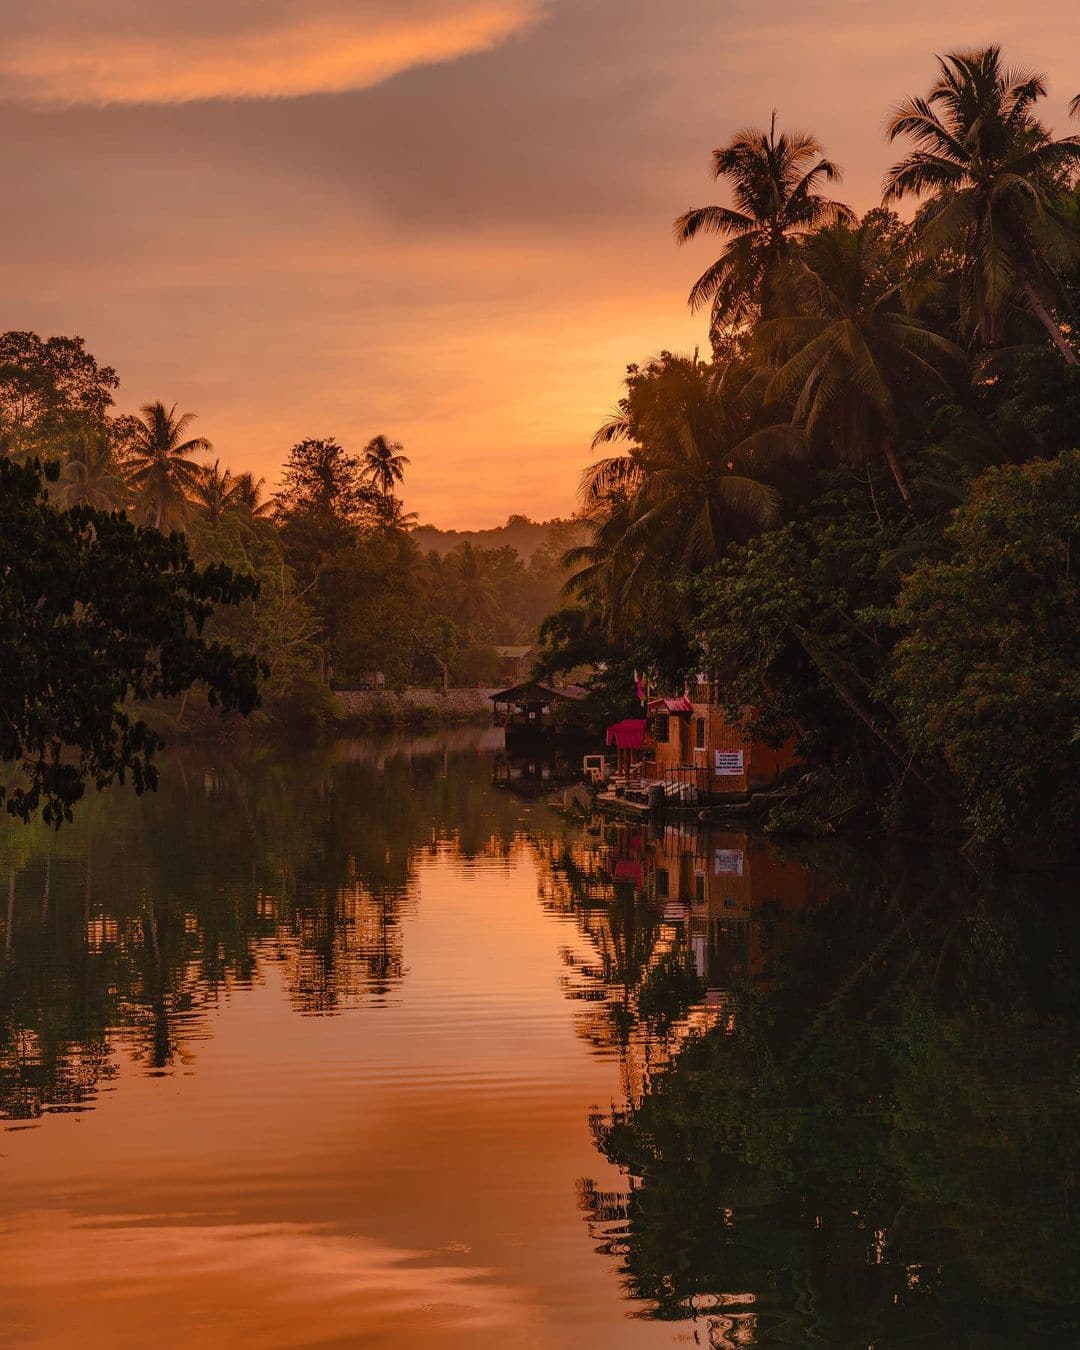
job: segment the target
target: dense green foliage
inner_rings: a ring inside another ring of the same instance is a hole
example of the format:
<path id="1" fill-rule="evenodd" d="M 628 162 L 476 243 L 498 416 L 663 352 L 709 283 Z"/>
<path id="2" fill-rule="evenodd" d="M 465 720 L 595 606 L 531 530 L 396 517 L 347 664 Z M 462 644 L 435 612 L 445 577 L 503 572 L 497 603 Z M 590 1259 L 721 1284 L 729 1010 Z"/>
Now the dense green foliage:
<path id="1" fill-rule="evenodd" d="M 596 690 L 609 693 L 612 676 L 624 679 L 621 711 L 631 696 L 630 668 L 674 684 L 704 668 L 721 680 L 730 712 L 775 742 L 795 736 L 815 789 L 802 821 L 816 826 L 874 822 L 963 832 L 992 846 L 1070 841 L 1080 810 L 1080 695 L 1073 551 L 1078 522 L 1075 455 L 1080 448 L 1080 388 L 1075 317 L 1080 310 L 1080 136 L 1056 136 L 1036 118 L 1043 77 L 1006 68 L 996 48 L 944 57 L 929 95 L 897 104 L 888 131 L 909 149 L 885 179 L 885 202 L 916 196 L 921 202 L 910 224 L 881 208 L 861 218 L 818 191 L 840 173 L 809 135 L 745 130 L 714 154 L 714 175 L 729 182 L 735 206 L 693 210 L 675 223 L 681 241 L 711 230 L 727 240 L 723 255 L 696 286 L 692 302 L 712 302 L 713 360 L 670 355 L 628 369 L 625 395 L 595 444 L 626 440 L 629 452 L 600 459 L 584 476 L 581 501 L 592 538 L 569 556 L 568 606 L 547 624 L 543 669 L 553 673 L 588 655 L 605 666 Z"/>
<path id="2" fill-rule="evenodd" d="M 968 817 L 981 835 L 1017 844 L 1051 842 L 1058 833 L 1070 834 L 1080 817 L 1080 786 L 1074 733 L 1080 700 L 1080 574 L 1080 450 L 1056 458 L 990 470 L 977 480 L 944 532 L 947 557 L 923 561 L 905 579 L 894 612 L 901 638 L 894 651 L 891 675 L 900 722 L 908 742 L 926 763 L 945 761 L 959 783 Z"/>
<path id="3" fill-rule="evenodd" d="M 251 656 L 241 657 L 203 630 L 216 605 L 235 605 L 256 595 L 256 584 L 219 563 L 197 569 L 182 537 L 137 527 L 122 516 L 82 506 L 64 510 L 50 504 L 38 462 L 20 465 L 0 458 L 0 760 L 15 771 L 10 781 L 0 781 L 0 803 L 25 820 L 40 808 L 49 824 L 67 820 L 89 781 L 101 787 L 130 773 L 138 792 L 157 781 L 153 759 L 161 738 L 142 720 L 131 716 L 126 702 L 179 695 L 197 684 L 205 688 L 211 704 L 248 713 L 257 703 L 257 663 Z"/>

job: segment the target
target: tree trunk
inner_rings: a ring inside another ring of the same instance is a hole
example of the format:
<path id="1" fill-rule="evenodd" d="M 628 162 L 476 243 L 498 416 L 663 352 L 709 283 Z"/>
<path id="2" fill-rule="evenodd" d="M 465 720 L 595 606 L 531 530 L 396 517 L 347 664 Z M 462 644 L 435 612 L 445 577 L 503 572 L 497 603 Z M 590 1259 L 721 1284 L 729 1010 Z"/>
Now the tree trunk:
<path id="1" fill-rule="evenodd" d="M 910 756 L 895 744 L 891 736 L 877 724 L 872 715 L 840 680 L 831 668 L 828 660 L 817 648 L 807 632 L 798 625 L 792 625 L 793 630 L 801 646 L 813 664 L 823 675 L 835 693 L 848 708 L 872 733 L 905 771 L 909 770 L 918 781 L 936 795 L 936 791 L 919 770 L 911 765 Z"/>
<path id="2" fill-rule="evenodd" d="M 883 444 L 883 451 L 906 506 L 911 508 L 911 494 L 902 469 L 896 457 L 891 441 L 886 439 Z"/>
<path id="3" fill-rule="evenodd" d="M 1080 359 L 1065 338 L 1058 325 L 1043 304 L 1030 282 L 1024 282 L 1024 291 L 1036 316 L 1046 329 L 1053 342 L 1068 363 L 1075 366 L 1080 364 Z"/>

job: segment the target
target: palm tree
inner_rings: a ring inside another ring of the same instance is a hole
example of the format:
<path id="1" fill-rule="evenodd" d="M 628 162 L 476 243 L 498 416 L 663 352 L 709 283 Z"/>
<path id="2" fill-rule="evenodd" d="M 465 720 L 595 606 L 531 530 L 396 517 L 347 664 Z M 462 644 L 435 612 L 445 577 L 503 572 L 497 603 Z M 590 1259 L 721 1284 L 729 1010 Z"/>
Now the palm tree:
<path id="1" fill-rule="evenodd" d="M 753 475 L 752 431 L 737 388 L 717 389 L 714 413 L 707 426 L 696 426 L 691 416 L 678 416 L 663 432 L 641 447 L 639 458 L 640 483 L 630 502 L 634 518 L 629 538 L 668 568 L 675 562 L 694 573 L 717 561 L 727 544 L 776 523 L 779 517 L 779 495 L 777 490 Z"/>
<path id="2" fill-rule="evenodd" d="M 255 520 L 268 519 L 273 510 L 273 503 L 265 494 L 265 477 L 256 478 L 252 472 L 244 472 L 236 475 L 233 480 L 232 498 L 235 506 L 243 510 Z"/>
<path id="3" fill-rule="evenodd" d="M 185 438 L 185 433 L 194 419 L 194 414 L 176 415 L 176 404 L 169 410 L 160 401 L 144 404 L 138 418 L 134 419 L 134 436 L 128 464 L 128 479 L 139 495 L 139 504 L 145 519 L 157 529 L 181 529 L 186 519 L 189 499 L 198 489 L 204 470 L 191 456 L 212 449 L 211 443 L 204 437 Z"/>
<path id="4" fill-rule="evenodd" d="M 613 639 L 633 629 L 642 617 L 643 588 L 633 586 L 638 562 L 626 540 L 633 521 L 629 498 L 624 491 L 613 490 L 601 498 L 596 499 L 583 519 L 591 531 L 590 541 L 566 551 L 562 559 L 563 566 L 570 574 L 563 588 L 564 595 L 575 597 L 590 609 L 596 611 L 605 630 Z"/>
<path id="5" fill-rule="evenodd" d="M 466 642 L 470 641 L 477 627 L 492 616 L 495 604 L 494 588 L 483 554 L 468 540 L 448 555 L 447 561 L 456 616 L 461 623 L 463 636 Z"/>
<path id="6" fill-rule="evenodd" d="M 901 274 L 893 226 L 884 213 L 872 212 L 857 227 L 841 222 L 823 228 L 805 243 L 790 272 L 799 312 L 760 323 L 755 338 L 764 355 L 777 366 L 766 389 L 766 399 L 792 399 L 792 423 L 803 428 L 809 445 L 824 440 L 836 459 L 865 462 L 880 449 L 907 504 L 911 494 L 894 450 L 898 424 L 896 391 L 916 379 L 946 388 L 941 366 L 964 361 L 961 350 L 906 310 L 901 293 Z"/>
<path id="7" fill-rule="evenodd" d="M 58 495 L 60 503 L 64 508 L 85 506 L 104 511 L 116 510 L 125 497 L 125 484 L 107 430 L 82 431 L 74 440 L 64 461 L 60 479 Z"/>
<path id="8" fill-rule="evenodd" d="M 406 531 L 416 525 L 418 518 L 417 512 L 406 512 L 400 499 L 391 494 L 383 496 L 377 510 L 377 517 L 380 527 L 389 531 Z"/>
<path id="9" fill-rule="evenodd" d="M 1080 239 L 1063 212 L 1068 178 L 1080 164 L 1080 137 L 1053 138 L 1031 109 L 1047 91 L 1041 75 L 1002 67 L 1000 48 L 993 46 L 981 51 L 954 53 L 939 59 L 939 76 L 926 98 L 906 99 L 896 107 L 888 127 L 889 138 L 910 137 L 916 148 L 891 168 L 884 185 L 885 202 L 932 194 L 916 217 L 916 242 L 923 256 L 935 262 L 954 262 L 960 274 L 962 325 L 988 347 L 1002 342 L 1006 307 L 1022 298 L 1070 365 L 1079 360 L 1051 313 L 1061 294 L 1054 265 L 1080 257 Z"/>
<path id="10" fill-rule="evenodd" d="M 727 145 L 713 151 L 712 174 L 729 182 L 735 207 L 709 206 L 688 210 L 674 222 L 676 242 L 682 244 L 702 233 L 714 233 L 729 241 L 719 259 L 703 273 L 690 292 L 689 301 L 692 310 L 711 303 L 713 328 L 746 322 L 760 312 L 767 315 L 774 310 L 779 271 L 793 243 L 821 224 L 851 217 L 850 208 L 819 193 L 820 184 L 839 180 L 841 173 L 813 136 L 798 131 L 777 133 L 775 111 L 769 131 L 753 128 L 740 130 Z"/>
<path id="11" fill-rule="evenodd" d="M 582 482 L 582 506 L 593 536 L 591 542 L 565 555 L 565 565 L 577 568 L 567 584 L 568 592 L 595 602 L 611 631 L 630 630 L 651 606 L 654 619 L 661 617 L 656 606 L 671 599 L 670 576 L 677 567 L 695 574 L 716 561 L 729 542 L 744 540 L 779 519 L 779 493 L 758 475 L 778 455 L 790 455 L 797 442 L 788 427 L 762 426 L 756 386 L 741 367 L 731 364 L 716 369 L 697 360 L 668 354 L 628 380 L 630 391 L 617 412 L 598 432 L 593 445 L 630 440 L 630 453 L 601 460 L 587 470 Z"/>
<path id="12" fill-rule="evenodd" d="M 401 443 L 389 441 L 384 435 L 377 435 L 369 441 L 364 450 L 362 460 L 364 477 L 385 497 L 392 496 L 396 484 L 403 483 L 405 467 L 410 464 L 409 458 L 402 453 L 403 447 Z"/>
<path id="13" fill-rule="evenodd" d="M 236 483 L 230 471 L 221 469 L 219 459 L 211 466 L 203 466 L 192 492 L 193 499 L 203 509 L 206 519 L 212 523 L 217 523 L 235 502 Z"/>

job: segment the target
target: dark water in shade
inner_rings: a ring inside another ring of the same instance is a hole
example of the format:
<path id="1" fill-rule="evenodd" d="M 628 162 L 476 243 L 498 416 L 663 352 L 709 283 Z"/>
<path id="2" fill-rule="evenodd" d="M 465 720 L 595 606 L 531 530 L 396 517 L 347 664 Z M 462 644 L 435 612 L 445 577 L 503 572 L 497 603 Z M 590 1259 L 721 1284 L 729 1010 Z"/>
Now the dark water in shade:
<path id="1" fill-rule="evenodd" d="M 176 754 L 156 795 L 94 797 L 61 834 L 0 823 L 0 1345 L 18 1347 L 545 1347 L 725 1346 L 999 1347 L 1080 1345 L 1080 1241 L 1077 1236 L 1080 1103 L 1080 930 L 1074 877 L 1045 874 L 987 888 L 952 857 L 908 849 L 780 848 L 761 838 L 577 824 L 550 810 L 538 766 L 503 764 L 488 734 L 473 731 L 398 742 L 348 742 L 306 752 Z"/>

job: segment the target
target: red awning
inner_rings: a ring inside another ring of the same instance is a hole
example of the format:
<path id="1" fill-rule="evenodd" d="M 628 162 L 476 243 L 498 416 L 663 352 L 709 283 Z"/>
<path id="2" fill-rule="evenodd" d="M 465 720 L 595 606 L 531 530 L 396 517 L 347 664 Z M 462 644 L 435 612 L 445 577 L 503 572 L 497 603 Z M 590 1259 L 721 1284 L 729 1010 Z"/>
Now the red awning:
<path id="1" fill-rule="evenodd" d="M 643 884 L 643 872 L 641 863 L 636 861 L 620 860 L 616 862 L 612 879 L 617 883 L 631 883 L 640 888 Z"/>
<path id="2" fill-rule="evenodd" d="M 661 714 L 684 715 L 693 713 L 693 705 L 686 696 L 652 699 L 649 704 L 649 714 Z"/>
<path id="3" fill-rule="evenodd" d="M 614 745 L 619 749 L 639 749 L 643 746 L 646 726 L 646 721 L 642 719 L 626 719 L 608 727 L 606 735 L 606 742 L 608 746 Z"/>

